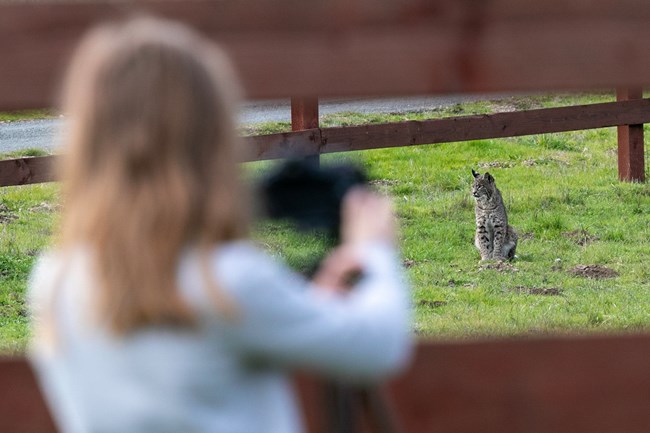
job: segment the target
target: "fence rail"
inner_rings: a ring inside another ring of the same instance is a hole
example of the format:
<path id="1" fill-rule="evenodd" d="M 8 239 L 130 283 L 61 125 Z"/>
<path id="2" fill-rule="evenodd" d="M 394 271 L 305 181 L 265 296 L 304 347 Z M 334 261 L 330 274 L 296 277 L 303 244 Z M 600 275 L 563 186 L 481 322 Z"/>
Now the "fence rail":
<path id="1" fill-rule="evenodd" d="M 265 160 L 297 156 L 307 156 L 338 152 L 486 139 L 629 125 L 650 123 L 650 99 L 623 101 L 576 106 L 458 117 L 429 120 L 329 128 L 315 128 L 268 135 L 253 136 L 245 138 L 249 153 L 247 161 Z M 0 161 L 0 186 L 21 185 L 55 180 L 52 162 L 58 157 L 30 157 Z"/>
<path id="2" fill-rule="evenodd" d="M 419 344 L 412 364 L 406 372 L 387 385 L 383 390 L 401 432 L 473 433 L 647 433 L 650 429 L 650 371 L 647 367 L 650 356 L 650 336 L 645 335 L 605 336 L 521 339 L 465 342 L 423 342 Z M 23 359 L 0 359 L 0 432 L 55 432 L 28 366 Z M 302 400 L 310 433 L 326 432 L 326 403 L 318 380 L 308 377 L 301 380 Z"/>
<path id="3" fill-rule="evenodd" d="M 71 2 L 0 4 L 0 54 L 0 110 L 51 106 L 54 87 L 73 46 L 90 24 L 136 11 L 143 11 L 184 21 L 220 42 L 234 59 L 250 98 L 300 96 L 385 95 L 532 90 L 584 89 L 648 84 L 650 67 L 650 3 L 645 0 L 549 0 L 542 2 L 535 0 L 393 0 L 380 2 L 368 0 L 316 0 L 307 2 L 296 0 L 192 0 L 139 1 L 102 0 L 95 2 Z"/>
<path id="4" fill-rule="evenodd" d="M 424 344 L 420 347 L 413 366 L 390 389 L 394 406 L 405 432 L 474 433 L 610 433 L 614 432 L 641 433 L 650 431 L 650 370 L 646 367 L 650 356 L 650 336 L 625 336 L 551 338 L 522 340 Z"/>

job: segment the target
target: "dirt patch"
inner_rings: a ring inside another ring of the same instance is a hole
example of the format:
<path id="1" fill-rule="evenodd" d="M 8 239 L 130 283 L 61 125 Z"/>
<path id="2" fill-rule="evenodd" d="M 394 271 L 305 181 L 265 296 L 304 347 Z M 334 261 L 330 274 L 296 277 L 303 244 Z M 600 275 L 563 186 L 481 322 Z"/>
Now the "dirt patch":
<path id="1" fill-rule="evenodd" d="M 418 306 L 426 307 L 431 308 L 436 308 L 447 305 L 448 303 L 447 301 L 435 300 L 436 301 L 426 300 L 421 300 L 418 302 Z"/>
<path id="2" fill-rule="evenodd" d="M 568 232 L 563 232 L 562 234 L 564 237 L 569 239 L 581 246 L 588 245 L 600 239 L 596 236 L 591 234 L 583 229 L 579 229 L 581 230 L 576 230 Z"/>
<path id="3" fill-rule="evenodd" d="M 511 162 L 506 162 L 495 161 L 491 162 L 482 162 L 478 164 L 478 167 L 483 169 L 488 168 L 510 168 L 514 166 L 515 165 Z"/>
<path id="4" fill-rule="evenodd" d="M 522 165 L 528 167 L 543 165 L 556 164 L 566 166 L 570 165 L 570 163 L 566 161 L 560 159 L 550 158 L 541 158 L 539 159 L 527 159 L 522 161 Z"/>
<path id="5" fill-rule="evenodd" d="M 528 287 L 522 286 L 516 286 L 511 290 L 518 293 L 522 293 L 526 294 L 544 296 L 558 296 L 562 294 L 562 289 L 556 288 L 554 287 L 548 288 Z"/>
<path id="6" fill-rule="evenodd" d="M 518 239 L 521 240 L 531 240 L 535 238 L 535 237 L 534 233 L 530 232 L 526 232 L 518 235 Z"/>
<path id="7" fill-rule="evenodd" d="M 373 179 L 375 180 L 370 180 L 368 183 L 373 186 L 378 186 L 383 187 L 394 186 L 400 183 L 396 180 L 386 179 Z"/>
<path id="8" fill-rule="evenodd" d="M 454 279 L 449 279 L 447 283 L 448 287 L 456 287 L 473 288 L 477 286 L 473 283 L 466 282 L 464 283 L 460 281 L 458 281 Z"/>
<path id="9" fill-rule="evenodd" d="M 479 271 L 490 270 L 495 270 L 499 272 L 518 272 L 518 268 L 507 262 L 503 261 L 498 261 L 500 262 L 480 264 Z"/>
<path id="10" fill-rule="evenodd" d="M 45 202 L 43 202 L 39 204 L 30 208 L 29 207 L 29 211 L 34 212 L 50 213 L 59 211 L 63 208 L 60 204 L 52 204 Z"/>
<path id="11" fill-rule="evenodd" d="M 426 331 L 420 328 L 416 327 L 413 329 L 414 334 L 417 336 L 422 336 L 426 335 Z"/>
<path id="12" fill-rule="evenodd" d="M 16 305 L 12 305 L 2 304 L 0 307 L 0 314 L 4 317 L 28 317 L 27 308 L 23 305 L 18 304 Z"/>
<path id="13" fill-rule="evenodd" d="M 8 293 L 6 297 L 0 304 L 0 315 L 3 317 L 28 317 L 28 311 L 24 298 L 15 293 Z"/>
<path id="14" fill-rule="evenodd" d="M 0 203 L 0 224 L 6 224 L 10 223 L 15 220 L 19 217 L 12 211 L 3 203 Z"/>
<path id="15" fill-rule="evenodd" d="M 403 267 L 407 269 L 417 265 L 418 263 L 417 261 L 410 259 L 404 259 L 402 263 Z"/>
<path id="16" fill-rule="evenodd" d="M 556 258 L 554 261 L 554 263 L 551 267 L 551 270 L 554 271 L 561 271 L 563 268 L 563 263 L 561 259 L 560 258 Z"/>
<path id="17" fill-rule="evenodd" d="M 604 266 L 598 265 L 578 265 L 573 268 L 569 270 L 569 273 L 575 276 L 586 278 L 595 279 L 603 279 L 614 278 L 620 275 L 618 272 L 610 268 Z"/>
<path id="18" fill-rule="evenodd" d="M 393 187 L 399 185 L 399 181 L 391 179 L 375 179 L 368 182 L 368 183 L 372 189 L 382 194 L 390 194 Z"/>

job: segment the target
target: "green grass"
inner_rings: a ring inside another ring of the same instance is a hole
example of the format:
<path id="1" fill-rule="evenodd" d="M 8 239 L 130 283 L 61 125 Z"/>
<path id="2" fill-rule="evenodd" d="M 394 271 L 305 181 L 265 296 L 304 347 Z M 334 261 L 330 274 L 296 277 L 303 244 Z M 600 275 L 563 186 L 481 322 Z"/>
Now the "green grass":
<path id="1" fill-rule="evenodd" d="M 52 153 L 42 149 L 34 148 L 28 148 L 26 149 L 22 149 L 11 152 L 7 152 L 1 155 L 1 159 L 8 159 L 28 157 L 35 157 L 51 155 Z"/>
<path id="2" fill-rule="evenodd" d="M 650 276 L 642 266 L 650 253 L 647 211 L 650 207 L 650 190 L 647 185 L 620 184 L 616 182 L 615 134 L 611 129 L 503 140 L 494 140 L 418 148 L 409 155 L 405 149 L 374 152 L 366 157 L 376 175 L 399 181 L 388 190 L 397 197 L 403 230 L 403 255 L 416 263 L 409 271 L 415 288 L 415 302 L 440 300 L 447 303 L 437 308 L 417 308 L 417 326 L 425 334 L 463 336 L 528 332 L 550 332 L 637 329 L 650 324 Z M 469 170 L 484 164 L 502 165 L 509 168 L 489 168 L 504 196 L 511 224 L 528 239 L 522 239 L 514 265 L 519 272 L 482 271 L 477 264 L 478 255 L 472 244 L 474 227 L 473 204 L 467 195 L 471 180 Z M 578 264 L 600 264 L 620 271 L 621 277 L 611 280 L 591 281 L 571 276 L 565 271 Z M 533 296 L 512 292 L 517 286 L 562 289 L 562 296 Z M 599 239 L 582 247 L 565 235 L 574 230 L 584 230 Z M 397 175 L 410 171 L 406 178 Z"/>
<path id="3" fill-rule="evenodd" d="M 57 217 L 57 204 L 59 200 L 59 187 L 54 183 L 18 187 L 8 187 L 0 189 L 0 352 L 16 353 L 23 351 L 28 337 L 27 317 L 24 298 L 28 275 L 38 252 L 51 242 L 53 228 Z"/>
<path id="4" fill-rule="evenodd" d="M 40 119 L 53 117 L 57 114 L 52 110 L 46 109 L 41 109 L 37 110 L 24 110 L 8 112 L 0 112 L 0 123 L 5 122 L 28 120 Z"/>
<path id="5" fill-rule="evenodd" d="M 646 264 L 650 256 L 650 185 L 618 183 L 616 169 L 616 133 L 614 127 L 598 130 L 360 152 L 322 156 L 324 163 L 350 159 L 366 167 L 376 188 L 394 197 L 400 224 L 400 247 L 411 285 L 415 319 L 414 327 L 419 334 L 439 338 L 464 338 L 555 333 L 630 332 L 650 330 L 650 268 Z M 37 252 L 50 242 L 59 197 L 57 184 L 0 189 L 0 202 L 17 217 L 0 224 L 0 351 L 21 351 L 27 338 L 23 296 L 28 272 Z M 521 235 L 516 258 L 511 269 L 487 269 L 480 265 L 478 252 L 473 244 L 474 212 L 470 192 L 471 168 L 492 173 L 507 205 L 510 222 Z M 613 100 L 609 94 L 542 96 L 467 104 L 429 112 L 364 116 L 348 113 L 325 117 L 321 122 L 324 126 L 417 119 L 512 109 L 536 108 Z M 257 225 L 255 239 L 276 256 L 300 270 L 307 270 L 313 257 L 325 251 L 323 238 L 296 234 L 287 227 L 266 223 Z M 601 265 L 617 271 L 619 277 L 608 279 L 585 279 L 568 272 L 577 265 Z M 268 124 L 244 129 L 249 133 L 269 133 L 289 129 L 289 124 Z M 274 163 L 246 163 L 247 173 L 254 179 Z"/>
<path id="6" fill-rule="evenodd" d="M 401 247 L 413 288 L 416 328 L 420 334 L 442 338 L 466 338 L 475 336 L 552 333 L 639 331 L 650 328 L 650 271 L 645 264 L 650 256 L 650 186 L 616 182 L 615 130 L 605 129 L 531 137 L 361 152 L 353 157 L 363 163 L 378 186 L 395 199 L 401 227 Z M 512 270 L 482 269 L 473 241 L 475 227 L 473 202 L 470 196 L 471 169 L 487 165 L 497 165 L 487 169 L 494 175 L 508 207 L 510 221 L 522 236 Z M 595 280 L 574 276 L 568 271 L 577 265 L 601 264 L 620 273 L 618 278 Z M 558 296 L 526 294 L 521 288 L 549 289 L 559 292 Z M 585 244 L 575 232 L 590 240 Z"/>

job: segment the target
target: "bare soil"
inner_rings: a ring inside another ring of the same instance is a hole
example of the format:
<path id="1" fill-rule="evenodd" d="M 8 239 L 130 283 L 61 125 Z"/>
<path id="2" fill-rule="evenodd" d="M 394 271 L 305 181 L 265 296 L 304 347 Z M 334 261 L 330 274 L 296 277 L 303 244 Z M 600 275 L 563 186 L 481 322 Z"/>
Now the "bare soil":
<path id="1" fill-rule="evenodd" d="M 553 287 L 549 288 L 529 287 L 521 286 L 517 286 L 512 289 L 514 292 L 528 294 L 532 295 L 549 296 L 558 296 L 562 294 L 563 290 L 559 288 Z"/>
<path id="2" fill-rule="evenodd" d="M 447 301 L 435 300 L 436 301 L 426 300 L 420 300 L 418 303 L 419 306 L 422 306 L 432 308 L 436 308 L 447 305 L 448 303 Z"/>
<path id="3" fill-rule="evenodd" d="M 618 272 L 610 268 L 604 266 L 598 265 L 578 265 L 573 268 L 569 270 L 569 273 L 575 276 L 586 278 L 595 279 L 603 279 L 614 278 L 620 275 Z"/>
<path id="4" fill-rule="evenodd" d="M 6 224 L 10 223 L 18 218 L 18 216 L 12 211 L 3 203 L 0 203 L 0 224 Z"/>
<path id="5" fill-rule="evenodd" d="M 405 259 L 402 264 L 404 268 L 408 269 L 418 264 L 415 260 L 409 259 Z"/>
<path id="6" fill-rule="evenodd" d="M 519 240 L 531 240 L 535 238 L 535 237 L 534 233 L 530 232 L 525 232 L 518 235 Z"/>
<path id="7" fill-rule="evenodd" d="M 510 168 L 514 166 L 514 163 L 510 162 L 491 161 L 493 162 L 482 162 L 478 164 L 478 167 L 483 169 L 488 168 Z"/>
<path id="8" fill-rule="evenodd" d="M 43 202 L 38 205 L 34 206 L 28 209 L 32 212 L 36 212 L 49 213 L 61 211 L 62 207 L 60 204 L 52 204 L 45 202 Z"/>
<path id="9" fill-rule="evenodd" d="M 481 264 L 478 271 L 491 270 L 495 270 L 499 272 L 518 272 L 519 269 L 507 262 L 503 261 L 497 261 L 499 262 Z"/>
<path id="10" fill-rule="evenodd" d="M 373 179 L 375 180 L 370 180 L 368 183 L 373 186 L 377 186 L 384 187 L 397 185 L 399 183 L 397 180 L 387 179 Z"/>
<path id="11" fill-rule="evenodd" d="M 561 233 L 564 237 L 569 239 L 581 246 L 586 246 L 600 239 L 596 236 L 583 229 L 579 229 L 581 230 L 577 230 Z"/>

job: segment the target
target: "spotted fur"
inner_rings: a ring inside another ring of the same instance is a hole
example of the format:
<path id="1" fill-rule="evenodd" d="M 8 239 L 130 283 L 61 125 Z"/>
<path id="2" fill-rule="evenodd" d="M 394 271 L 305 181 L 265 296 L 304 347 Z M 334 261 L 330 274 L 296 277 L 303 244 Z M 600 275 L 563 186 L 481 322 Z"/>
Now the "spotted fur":
<path id="1" fill-rule="evenodd" d="M 513 228 L 509 225 L 506 211 L 500 191 L 496 187 L 494 177 L 487 172 L 482 175 L 472 170 L 474 181 L 472 185 L 472 194 L 476 202 L 475 210 L 476 220 L 475 246 L 479 249 L 481 260 L 508 260 L 514 258 L 517 244 L 518 237 Z"/>

